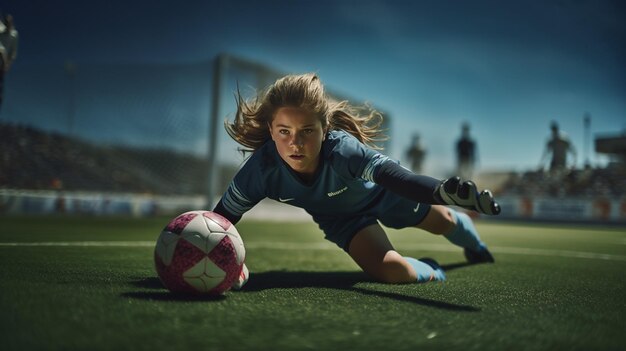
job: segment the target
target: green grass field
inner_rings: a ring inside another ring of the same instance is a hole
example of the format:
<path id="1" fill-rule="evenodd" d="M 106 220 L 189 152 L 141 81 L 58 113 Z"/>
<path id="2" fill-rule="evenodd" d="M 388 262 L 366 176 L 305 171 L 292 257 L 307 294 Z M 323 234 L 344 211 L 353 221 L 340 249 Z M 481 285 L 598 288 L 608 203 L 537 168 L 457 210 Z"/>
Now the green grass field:
<path id="1" fill-rule="evenodd" d="M 370 281 L 342 250 L 325 241 L 314 223 L 268 223 L 244 221 L 237 226 L 246 244 L 250 281 L 242 291 L 230 292 L 218 299 L 192 299 L 170 295 L 159 283 L 153 265 L 153 243 L 169 218 L 144 219 L 45 217 L 0 217 L 0 350 L 60 349 L 101 350 L 265 350 L 310 349 L 333 350 L 552 350 L 556 349 L 603 350 L 626 350 L 626 228 L 589 226 L 527 225 L 498 222 L 478 222 L 478 228 L 496 258 L 496 264 L 466 265 L 461 251 L 443 239 L 417 230 L 388 230 L 393 243 L 402 254 L 417 257 L 433 257 L 448 269 L 446 283 L 387 285 Z"/>

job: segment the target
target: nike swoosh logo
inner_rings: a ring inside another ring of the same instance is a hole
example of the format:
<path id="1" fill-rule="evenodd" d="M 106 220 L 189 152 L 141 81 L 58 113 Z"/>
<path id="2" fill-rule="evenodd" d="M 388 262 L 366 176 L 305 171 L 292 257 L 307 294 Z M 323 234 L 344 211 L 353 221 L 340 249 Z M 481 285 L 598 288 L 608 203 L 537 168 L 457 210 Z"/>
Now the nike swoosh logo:
<path id="1" fill-rule="evenodd" d="M 416 213 L 418 210 L 420 206 L 420 204 L 419 204 L 413 209 L 413 213 L 414 211 Z"/>
<path id="2" fill-rule="evenodd" d="M 291 198 L 283 199 L 279 197 L 279 201 L 282 202 L 287 202 L 295 199 L 296 198 Z"/>

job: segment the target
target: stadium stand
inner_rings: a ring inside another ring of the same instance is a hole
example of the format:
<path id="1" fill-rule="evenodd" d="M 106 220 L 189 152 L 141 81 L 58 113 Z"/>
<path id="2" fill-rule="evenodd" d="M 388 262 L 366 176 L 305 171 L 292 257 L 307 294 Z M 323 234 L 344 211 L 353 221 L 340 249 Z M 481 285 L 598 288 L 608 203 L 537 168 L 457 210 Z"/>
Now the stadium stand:
<path id="1" fill-rule="evenodd" d="M 69 190 L 123 192 L 161 194 L 190 194 L 203 193 L 207 171 L 205 160 L 197 156 L 164 149 L 142 149 L 123 146 L 98 145 L 82 140 L 40 130 L 32 127 L 0 123 L 0 188 L 43 190 Z"/>
<path id="2" fill-rule="evenodd" d="M 626 173 L 621 166 L 612 165 L 606 168 L 593 169 L 573 170 L 562 175 L 553 175 L 548 172 L 538 171 L 528 171 L 521 174 L 513 173 L 499 190 L 498 194 L 505 195 L 545 196 L 556 197 L 595 197 L 599 196 L 618 197 L 626 195 Z"/>

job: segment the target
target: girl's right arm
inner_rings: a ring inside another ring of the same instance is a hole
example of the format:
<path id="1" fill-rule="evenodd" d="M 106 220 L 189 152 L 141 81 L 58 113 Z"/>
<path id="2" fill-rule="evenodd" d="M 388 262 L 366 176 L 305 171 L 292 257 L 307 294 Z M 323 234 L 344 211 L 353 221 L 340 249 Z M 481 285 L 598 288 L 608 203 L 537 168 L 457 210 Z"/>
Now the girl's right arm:
<path id="1" fill-rule="evenodd" d="M 243 168 L 231 182 L 228 188 L 218 203 L 212 211 L 215 212 L 227 218 L 232 224 L 236 224 L 240 220 L 244 213 L 249 210 L 265 197 L 259 187 L 254 184 L 259 182 L 243 182 L 237 181 L 244 177 L 239 176 L 244 169 Z M 239 184 L 243 184 L 243 186 L 239 186 Z"/>
<path id="2" fill-rule="evenodd" d="M 223 203 L 224 199 L 222 198 L 214 208 L 212 211 L 217 213 L 221 215 L 230 221 L 233 225 L 235 224 L 241 219 L 242 215 L 237 215 L 233 214 L 227 210 L 226 209 Z"/>
<path id="3" fill-rule="evenodd" d="M 248 211 L 264 198 L 266 197 L 264 188 L 263 175 L 260 155 L 255 152 L 247 161 L 231 181 L 227 189 L 216 206 L 213 211 L 227 218 L 232 224 L 236 224 L 240 220 L 244 213 Z"/>

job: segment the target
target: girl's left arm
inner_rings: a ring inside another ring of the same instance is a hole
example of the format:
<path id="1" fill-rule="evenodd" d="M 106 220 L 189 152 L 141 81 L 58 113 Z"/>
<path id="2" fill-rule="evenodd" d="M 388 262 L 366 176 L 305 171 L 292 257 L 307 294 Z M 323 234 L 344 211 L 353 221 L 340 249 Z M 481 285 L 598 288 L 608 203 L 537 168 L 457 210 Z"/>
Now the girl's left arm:
<path id="1" fill-rule="evenodd" d="M 432 177 L 422 175 L 418 175 L 406 169 L 393 161 L 389 160 L 380 165 L 374 176 L 374 182 L 395 193 L 411 200 L 422 203 L 431 204 L 440 204 L 434 196 L 435 192 L 441 181 Z"/>
<path id="2" fill-rule="evenodd" d="M 470 181 L 461 182 L 460 178 L 454 177 L 442 181 L 428 176 L 418 175 L 404 168 L 395 162 L 391 161 L 387 161 L 380 165 L 374 175 L 374 181 L 385 188 L 399 195 L 414 201 L 422 203 L 460 206 L 461 207 L 489 215 L 496 215 L 500 213 L 500 206 L 494 199 L 492 193 L 488 190 L 484 190 L 479 193 L 474 183 Z"/>

